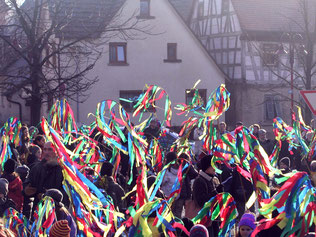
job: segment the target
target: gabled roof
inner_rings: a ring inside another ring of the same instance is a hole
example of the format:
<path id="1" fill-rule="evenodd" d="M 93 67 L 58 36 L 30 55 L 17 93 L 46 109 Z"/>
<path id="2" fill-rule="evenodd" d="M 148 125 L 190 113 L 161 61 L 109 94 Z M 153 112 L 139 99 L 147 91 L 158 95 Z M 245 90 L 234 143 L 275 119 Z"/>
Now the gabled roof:
<path id="1" fill-rule="evenodd" d="M 179 15 L 183 18 L 186 23 L 190 20 L 193 8 L 193 3 L 194 5 L 195 0 L 169 0 L 169 1 L 174 8 L 175 8 Z"/>
<path id="2" fill-rule="evenodd" d="M 307 8 L 309 12 L 310 21 L 311 25 L 310 26 L 312 30 L 315 30 L 316 0 L 231 0 L 234 8 L 238 17 L 242 30 L 250 32 L 252 31 L 271 32 L 302 32 L 302 28 L 299 26 L 304 26 L 304 21 L 302 3 L 304 1 L 308 4 Z"/>
<path id="3" fill-rule="evenodd" d="M 71 17 L 67 21 L 67 23 L 61 32 L 64 38 L 74 38 L 87 37 L 89 34 L 89 37 L 97 37 L 101 34 L 112 19 L 125 2 L 127 0 L 67 0 L 64 2 L 65 6 L 65 16 L 70 13 Z"/>
<path id="4" fill-rule="evenodd" d="M 58 21 L 64 25 L 61 31 L 56 34 L 65 38 L 80 38 L 89 36 L 91 38 L 98 37 L 103 31 L 106 26 L 113 18 L 120 8 L 122 7 L 126 0 L 49 0 L 50 14 L 53 15 L 56 13 Z M 23 7 L 32 10 L 32 5 L 34 4 L 34 0 L 25 0 Z M 56 5 L 58 5 L 58 11 L 55 13 Z"/>

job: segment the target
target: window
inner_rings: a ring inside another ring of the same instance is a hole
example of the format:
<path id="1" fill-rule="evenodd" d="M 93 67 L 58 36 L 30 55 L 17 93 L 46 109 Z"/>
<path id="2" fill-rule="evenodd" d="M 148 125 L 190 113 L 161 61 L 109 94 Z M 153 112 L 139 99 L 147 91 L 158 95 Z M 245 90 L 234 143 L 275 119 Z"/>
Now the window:
<path id="1" fill-rule="evenodd" d="M 263 51 L 262 57 L 263 65 L 270 66 L 277 66 L 278 64 L 278 54 L 279 45 L 277 44 L 263 44 L 262 47 L 262 53 Z"/>
<path id="2" fill-rule="evenodd" d="M 264 98 L 264 103 L 265 109 L 264 107 L 265 116 L 265 120 L 271 120 L 275 118 L 276 117 L 281 117 L 282 115 L 281 104 L 281 97 L 278 95 L 265 95 Z"/>
<path id="3" fill-rule="evenodd" d="M 167 46 L 167 59 L 164 60 L 164 62 L 182 62 L 182 60 L 177 59 L 177 43 L 168 43 Z"/>
<path id="4" fill-rule="evenodd" d="M 197 90 L 187 89 L 186 88 L 185 94 L 186 98 L 184 99 L 186 99 L 186 103 L 187 105 L 192 104 L 192 100 L 195 94 L 195 91 Z M 198 93 L 201 98 L 203 103 L 202 106 L 205 106 L 206 105 L 206 101 L 207 89 L 197 89 L 198 91 Z"/>
<path id="5" fill-rule="evenodd" d="M 136 17 L 139 19 L 152 19 L 155 17 L 150 16 L 150 0 L 140 0 L 140 11 L 139 16 Z"/>
<path id="6" fill-rule="evenodd" d="M 119 94 L 120 98 L 120 103 L 127 112 L 133 112 L 134 108 L 134 104 L 135 106 L 139 97 L 143 92 L 142 90 L 120 90 Z M 149 112 L 155 112 L 155 108 L 152 106 L 151 105 L 148 109 Z M 126 101 L 127 100 L 129 101 Z"/>
<path id="7" fill-rule="evenodd" d="M 109 46 L 109 65 L 129 65 L 127 64 L 126 53 L 126 49 L 127 43 L 110 43 Z"/>

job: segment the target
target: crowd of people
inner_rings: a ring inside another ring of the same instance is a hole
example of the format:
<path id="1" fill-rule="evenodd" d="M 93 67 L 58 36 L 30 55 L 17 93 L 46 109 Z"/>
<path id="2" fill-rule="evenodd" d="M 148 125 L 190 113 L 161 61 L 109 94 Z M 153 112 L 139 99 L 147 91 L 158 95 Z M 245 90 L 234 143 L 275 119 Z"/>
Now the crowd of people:
<path id="1" fill-rule="evenodd" d="M 254 191 L 252 182 L 239 173 L 237 169 L 222 164 L 217 167 L 223 172 L 219 175 L 212 164 L 212 155 L 204 150 L 198 138 L 201 134 L 201 130 L 195 128 L 194 137 L 196 141 L 194 153 L 179 153 L 175 150 L 166 152 L 163 161 L 163 166 L 168 166 L 156 196 L 158 198 L 166 199 L 173 194 L 175 181 L 179 176 L 179 172 L 182 172 L 181 189 L 172 204 L 171 209 L 173 214 L 185 227 L 189 231 L 191 236 L 218 236 L 220 225 L 220 219 L 203 224 L 194 224 L 192 220 L 210 199 L 220 193 L 227 192 L 234 198 L 239 215 L 236 236 L 248 237 L 255 228 L 257 223 L 262 217 L 258 213 L 256 203 L 248 210 L 245 205 Z M 24 123 L 21 130 L 21 141 L 19 146 L 10 143 L 12 154 L 2 165 L 2 172 L 0 180 L 0 217 L 3 217 L 6 210 L 12 208 L 23 214 L 30 222 L 34 221 L 34 213 L 37 205 L 46 196 L 51 197 L 55 202 L 56 221 L 50 229 L 49 236 L 77 236 L 77 224 L 69 208 L 72 204 L 63 186 L 63 170 L 58 161 L 59 157 L 55 147 L 45 136 L 41 131 L 33 127 L 29 129 Z M 133 189 L 140 171 L 135 165 L 131 168 L 128 155 L 122 153 L 120 165 L 116 170 L 109 156 L 107 161 L 102 162 L 100 172 L 96 174 L 95 169 L 88 166 L 84 167 L 81 171 L 103 194 L 112 198 L 116 210 L 128 216 L 128 207 L 133 206 L 135 201 L 135 194 L 138 190 Z M 296 147 L 289 151 L 287 142 L 282 142 L 282 148 L 278 156 L 278 167 L 284 174 L 289 173 L 293 170 L 308 172 L 314 185 L 316 185 L 316 160 L 302 160 L 300 156 L 300 148 Z M 275 142 L 267 138 L 266 133 L 258 124 L 251 125 L 251 131 L 267 154 L 271 155 L 275 146 Z M 159 139 L 162 133 L 159 122 L 153 119 L 144 131 L 144 137 L 148 143 L 155 139 Z M 257 236 L 281 236 L 282 228 L 275 226 L 270 229 L 261 231 Z M 221 122 L 218 126 L 217 131 L 219 137 L 226 133 L 234 134 L 234 130 L 229 132 L 225 123 Z M 156 182 L 157 174 L 151 169 L 147 178 L 147 186 L 151 187 Z M 272 178 L 267 181 L 273 194 L 281 187 Z M 0 236 L 16 236 L 15 231 L 0 227 Z M 99 148 L 106 158 L 109 146 L 99 139 Z M 304 135 L 307 143 L 311 142 L 313 134 L 309 133 Z M 133 181 L 129 186 L 127 183 L 130 173 L 134 176 Z M 176 236 L 188 236 L 188 233 L 176 231 Z M 158 229 L 152 234 L 158 236 L 164 236 Z M 235 127 L 244 126 L 240 121 Z M 95 229 L 102 234 L 97 225 Z M 127 128 L 122 133 L 128 133 Z M 315 230 L 314 226 L 311 231 Z"/>

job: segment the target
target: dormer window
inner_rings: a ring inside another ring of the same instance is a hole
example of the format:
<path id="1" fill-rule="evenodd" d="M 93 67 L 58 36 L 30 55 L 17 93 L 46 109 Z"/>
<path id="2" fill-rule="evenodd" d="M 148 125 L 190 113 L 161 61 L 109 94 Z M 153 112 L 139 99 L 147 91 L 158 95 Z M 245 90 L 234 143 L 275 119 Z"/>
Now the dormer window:
<path id="1" fill-rule="evenodd" d="M 150 15 L 150 0 L 140 0 L 140 11 L 139 16 L 136 17 L 139 19 L 153 19 L 154 17 Z"/>

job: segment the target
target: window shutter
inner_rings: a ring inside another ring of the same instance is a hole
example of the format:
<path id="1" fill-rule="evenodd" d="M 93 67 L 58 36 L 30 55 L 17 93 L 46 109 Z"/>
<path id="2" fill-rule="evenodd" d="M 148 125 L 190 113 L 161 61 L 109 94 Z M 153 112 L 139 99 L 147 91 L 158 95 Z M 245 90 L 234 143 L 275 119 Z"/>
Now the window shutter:
<path id="1" fill-rule="evenodd" d="M 265 100 L 266 108 L 266 113 L 267 119 L 273 119 L 275 114 L 274 111 L 274 102 L 272 97 L 271 96 L 267 96 L 269 97 L 266 97 L 266 102 Z"/>
<path id="2" fill-rule="evenodd" d="M 274 103 L 276 114 L 276 116 L 281 117 L 282 117 L 282 112 L 280 103 L 281 99 L 280 96 L 276 95 L 275 97 L 274 95 Z"/>

